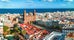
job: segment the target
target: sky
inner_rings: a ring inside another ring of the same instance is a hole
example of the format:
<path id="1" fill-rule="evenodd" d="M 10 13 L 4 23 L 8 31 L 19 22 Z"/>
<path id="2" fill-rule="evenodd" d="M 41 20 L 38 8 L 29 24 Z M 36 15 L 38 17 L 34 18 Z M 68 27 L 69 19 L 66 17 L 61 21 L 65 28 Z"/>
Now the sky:
<path id="1" fill-rule="evenodd" d="M 0 0 L 0 8 L 74 8 L 74 0 Z"/>

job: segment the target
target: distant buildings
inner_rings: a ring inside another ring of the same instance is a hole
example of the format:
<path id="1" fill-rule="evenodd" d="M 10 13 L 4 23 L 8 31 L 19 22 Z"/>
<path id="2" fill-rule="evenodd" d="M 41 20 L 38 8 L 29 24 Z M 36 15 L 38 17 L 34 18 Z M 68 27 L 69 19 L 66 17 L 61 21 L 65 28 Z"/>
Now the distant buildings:
<path id="1" fill-rule="evenodd" d="M 4 38 L 3 33 L 4 33 L 3 30 L 4 23 L 3 25 L 3 20 L 0 16 L 0 40 L 8 40 Z"/>
<path id="2" fill-rule="evenodd" d="M 67 33 L 66 37 L 65 35 L 65 40 L 74 40 L 74 32 L 70 32 L 71 33 Z"/>
<path id="3" fill-rule="evenodd" d="M 0 35 L 0 40 L 6 40 L 8 39 L 5 39 L 3 35 L 1 33 Z"/>
<path id="4" fill-rule="evenodd" d="M 74 24 L 69 24 L 71 25 L 65 25 L 63 28 L 62 26 L 62 31 L 63 33 L 74 32 Z"/>
<path id="5" fill-rule="evenodd" d="M 63 40 L 63 33 L 55 32 L 50 33 L 49 35 L 45 36 L 46 37 L 42 40 Z"/>
<path id="6" fill-rule="evenodd" d="M 36 24 L 40 25 L 47 26 L 49 27 L 53 25 L 52 22 L 52 20 L 48 20 L 44 21 L 40 20 L 38 20 L 37 19 Z"/>
<path id="7" fill-rule="evenodd" d="M 20 15 L 16 14 L 4 14 L 0 16 L 2 17 L 0 18 L 4 18 L 1 20 L 3 22 L 4 26 L 13 27 L 14 24 L 17 23 L 18 23 L 18 18 L 15 18 Z"/>
<path id="8" fill-rule="evenodd" d="M 0 22 L 0 34 L 3 34 L 3 24 L 4 23 Z"/>

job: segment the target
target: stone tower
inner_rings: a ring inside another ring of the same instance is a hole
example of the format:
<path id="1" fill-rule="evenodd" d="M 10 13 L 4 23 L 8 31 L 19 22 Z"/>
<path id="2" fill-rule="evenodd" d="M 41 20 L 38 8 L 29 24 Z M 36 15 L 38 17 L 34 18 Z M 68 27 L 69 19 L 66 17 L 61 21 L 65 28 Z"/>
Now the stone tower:
<path id="1" fill-rule="evenodd" d="M 24 24 L 26 20 L 26 9 L 24 12 Z"/>

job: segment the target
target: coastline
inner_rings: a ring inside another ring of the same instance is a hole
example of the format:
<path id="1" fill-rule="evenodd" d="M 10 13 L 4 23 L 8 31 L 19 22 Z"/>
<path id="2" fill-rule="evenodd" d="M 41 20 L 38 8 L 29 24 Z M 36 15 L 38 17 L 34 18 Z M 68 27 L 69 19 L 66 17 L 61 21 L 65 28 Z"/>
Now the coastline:
<path id="1" fill-rule="evenodd" d="M 23 11 L 26 10 L 27 13 L 32 12 L 35 10 L 36 10 L 37 13 L 41 13 L 50 12 L 57 12 L 57 11 L 61 12 L 70 11 L 74 11 L 74 9 L 63 9 L 65 8 L 61 9 L 56 9 L 48 8 L 50 9 L 0 9 L 0 14 L 10 13 L 13 14 L 17 13 L 21 14 L 25 12 Z"/>

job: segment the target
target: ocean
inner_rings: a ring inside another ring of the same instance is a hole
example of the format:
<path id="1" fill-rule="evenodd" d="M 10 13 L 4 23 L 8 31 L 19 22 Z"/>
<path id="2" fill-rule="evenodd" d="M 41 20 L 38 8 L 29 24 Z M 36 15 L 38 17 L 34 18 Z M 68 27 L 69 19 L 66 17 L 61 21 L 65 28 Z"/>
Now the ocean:
<path id="1" fill-rule="evenodd" d="M 61 11 L 59 12 L 70 11 L 74 11 L 74 9 L 63 9 L 65 8 L 61 9 L 49 9 L 51 8 L 47 9 L 0 9 L 0 14 L 9 13 L 13 14 L 14 13 L 20 13 L 20 14 L 24 13 L 24 10 L 26 10 L 27 14 L 29 12 L 34 12 L 34 10 L 36 10 L 37 13 L 41 13 L 48 12 L 54 12 Z"/>

